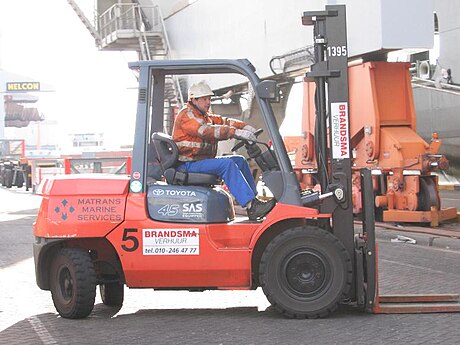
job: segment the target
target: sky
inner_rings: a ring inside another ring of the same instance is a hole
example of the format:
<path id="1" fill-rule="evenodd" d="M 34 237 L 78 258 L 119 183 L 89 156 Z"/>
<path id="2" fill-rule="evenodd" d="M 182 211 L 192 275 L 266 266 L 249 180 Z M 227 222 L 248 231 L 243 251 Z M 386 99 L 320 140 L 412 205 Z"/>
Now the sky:
<path id="1" fill-rule="evenodd" d="M 127 63 L 138 59 L 135 52 L 105 52 L 97 50 L 93 38 L 67 2 L 63 0 L 15 0 L 13 1 L 0 1 L 0 68 L 6 71 L 22 75 L 53 86 L 55 92 L 40 92 L 39 110 L 44 113 L 46 119 L 58 121 L 58 134 L 62 140 L 69 140 L 69 133 L 95 133 L 104 132 L 108 146 L 132 144 L 134 131 L 134 122 L 136 110 L 136 80 Z M 78 0 L 77 3 L 89 13 L 94 5 L 93 0 Z"/>
<path id="2" fill-rule="evenodd" d="M 47 120 L 58 121 L 57 129 L 52 135 L 57 140 L 45 140 L 50 144 L 58 142 L 64 148 L 71 145 L 71 133 L 104 133 L 105 144 L 109 148 L 117 148 L 121 145 L 129 145 L 133 142 L 136 107 L 136 91 L 137 81 L 127 65 L 129 61 L 134 61 L 138 58 L 136 52 L 111 52 L 99 51 L 96 47 L 93 38 L 68 3 L 63 0 L 16 0 L 12 1 L 0 1 L 0 68 L 6 71 L 29 77 L 44 84 L 51 84 L 55 92 L 41 92 L 38 107 Z M 296 135 L 300 134 L 299 119 L 286 119 L 281 127 L 282 135 Z M 92 18 L 93 12 L 94 0 L 77 0 L 77 4 L 84 10 L 88 18 Z M 292 93 L 301 97 L 301 87 L 297 84 Z M 296 123 L 296 126 L 288 126 L 289 123 Z"/>

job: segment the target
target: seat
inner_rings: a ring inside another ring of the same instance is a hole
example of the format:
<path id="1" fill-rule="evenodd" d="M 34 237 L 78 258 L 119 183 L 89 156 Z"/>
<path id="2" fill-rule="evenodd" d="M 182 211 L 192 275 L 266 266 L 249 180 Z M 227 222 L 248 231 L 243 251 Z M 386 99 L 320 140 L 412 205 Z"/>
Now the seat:
<path id="1" fill-rule="evenodd" d="M 213 174 L 197 173 L 190 173 L 177 170 L 179 150 L 176 144 L 169 135 L 159 132 L 152 133 L 152 145 L 150 145 L 148 172 L 148 176 L 152 177 L 156 180 L 161 180 L 161 177 L 164 176 L 168 184 L 175 185 L 188 185 L 211 186 L 218 184 L 221 182 L 219 177 Z"/>

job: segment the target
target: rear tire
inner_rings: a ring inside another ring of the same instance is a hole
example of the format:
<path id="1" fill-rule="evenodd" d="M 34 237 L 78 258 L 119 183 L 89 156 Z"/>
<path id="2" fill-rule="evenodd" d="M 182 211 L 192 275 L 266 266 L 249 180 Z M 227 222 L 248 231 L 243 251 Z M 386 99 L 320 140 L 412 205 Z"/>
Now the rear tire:
<path id="1" fill-rule="evenodd" d="M 352 280 L 352 267 L 350 258 L 345 248 L 337 238 L 328 232 L 315 227 L 297 227 L 283 232 L 273 239 L 266 248 L 261 259 L 259 271 L 259 280 L 264 292 L 268 299 L 275 308 L 289 318 L 312 318 L 325 317 L 337 309 L 338 305 L 346 296 L 350 288 Z"/>
<path id="2" fill-rule="evenodd" d="M 124 285 L 118 282 L 113 283 L 104 283 L 99 286 L 101 298 L 104 304 L 108 306 L 115 307 L 120 307 L 123 305 L 124 295 Z"/>
<path id="3" fill-rule="evenodd" d="M 50 281 L 50 285 L 53 301 L 57 311 L 62 317 L 73 319 L 85 318 L 90 314 L 94 307 L 96 291 L 96 273 L 92 262 L 89 253 L 79 249 L 73 248 L 65 248 L 60 250 L 54 258 L 51 266 Z"/>

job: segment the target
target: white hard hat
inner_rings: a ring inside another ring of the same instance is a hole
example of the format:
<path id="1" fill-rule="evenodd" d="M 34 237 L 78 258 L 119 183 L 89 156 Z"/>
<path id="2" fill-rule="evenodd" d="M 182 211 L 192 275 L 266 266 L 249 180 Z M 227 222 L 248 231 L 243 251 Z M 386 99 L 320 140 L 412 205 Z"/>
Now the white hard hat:
<path id="1" fill-rule="evenodd" d="M 188 97 L 189 99 L 202 97 L 207 96 L 213 96 L 214 94 L 212 90 L 208 84 L 204 81 L 201 81 L 201 82 L 193 84 L 192 85 L 189 89 L 188 93 Z"/>

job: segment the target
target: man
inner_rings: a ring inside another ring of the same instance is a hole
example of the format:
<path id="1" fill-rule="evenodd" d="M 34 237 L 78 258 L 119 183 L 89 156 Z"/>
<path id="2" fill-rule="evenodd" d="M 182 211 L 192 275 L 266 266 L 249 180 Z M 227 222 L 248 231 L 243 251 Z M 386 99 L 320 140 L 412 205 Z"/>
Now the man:
<path id="1" fill-rule="evenodd" d="M 173 131 L 173 139 L 179 148 L 179 161 L 184 162 L 177 169 L 189 172 L 214 174 L 223 179 L 229 190 L 240 205 L 246 208 L 250 220 L 256 220 L 266 215 L 275 205 L 275 200 L 263 202 L 256 198 L 257 191 L 255 183 L 248 164 L 245 158 L 239 155 L 216 157 L 218 141 L 234 138 L 255 141 L 254 128 L 239 120 L 225 118 L 209 112 L 213 93 L 209 85 L 202 81 L 191 86 L 189 90 L 188 102 L 180 111 L 175 120 Z"/>

